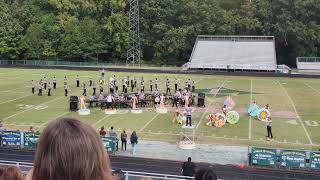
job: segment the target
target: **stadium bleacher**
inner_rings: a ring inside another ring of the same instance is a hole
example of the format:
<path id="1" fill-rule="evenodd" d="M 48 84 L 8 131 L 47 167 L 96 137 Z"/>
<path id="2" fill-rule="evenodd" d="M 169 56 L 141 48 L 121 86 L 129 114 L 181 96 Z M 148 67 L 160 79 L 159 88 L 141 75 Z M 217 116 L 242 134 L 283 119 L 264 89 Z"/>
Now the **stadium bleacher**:
<path id="1" fill-rule="evenodd" d="M 198 36 L 194 46 L 193 51 L 190 57 L 189 63 L 188 63 L 183 66 L 189 69 L 222 69 L 245 70 L 270 71 L 274 71 L 277 65 L 274 38 L 273 36 L 205 36 L 201 35 L 203 36 Z"/>

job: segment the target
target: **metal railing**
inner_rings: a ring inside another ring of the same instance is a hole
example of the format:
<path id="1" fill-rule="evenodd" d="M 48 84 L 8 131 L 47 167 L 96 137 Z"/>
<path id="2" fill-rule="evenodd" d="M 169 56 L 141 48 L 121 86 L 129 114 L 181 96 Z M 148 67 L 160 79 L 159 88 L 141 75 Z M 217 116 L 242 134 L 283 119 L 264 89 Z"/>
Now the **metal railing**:
<path id="1" fill-rule="evenodd" d="M 144 178 L 148 178 L 154 180 L 178 180 L 192 180 L 195 178 L 193 177 L 183 176 L 166 174 L 152 173 L 145 172 L 129 171 L 123 171 L 126 180 L 132 180 Z M 33 167 L 33 164 L 32 163 L 24 162 L 12 161 L 8 161 L 0 160 L 0 166 L 15 166 L 20 168 L 23 174 L 27 174 L 29 170 Z"/>

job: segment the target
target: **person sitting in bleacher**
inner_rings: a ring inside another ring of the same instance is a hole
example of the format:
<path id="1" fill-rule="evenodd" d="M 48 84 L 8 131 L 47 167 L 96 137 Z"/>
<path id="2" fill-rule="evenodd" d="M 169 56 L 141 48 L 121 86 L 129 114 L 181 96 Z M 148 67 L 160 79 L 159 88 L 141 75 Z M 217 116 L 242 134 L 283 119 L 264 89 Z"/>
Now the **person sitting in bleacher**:
<path id="1" fill-rule="evenodd" d="M 23 178 L 21 171 L 18 167 L 12 166 L 11 166 L 4 169 L 3 169 L 1 174 L 0 175 L 0 180 L 22 180 Z"/>
<path id="2" fill-rule="evenodd" d="M 25 179 L 26 180 L 109 180 L 113 179 L 111 173 L 110 163 L 108 155 L 97 132 L 89 125 L 76 119 L 70 118 L 63 118 L 52 122 L 44 129 L 40 137 L 35 156 L 33 169 L 29 171 Z"/>

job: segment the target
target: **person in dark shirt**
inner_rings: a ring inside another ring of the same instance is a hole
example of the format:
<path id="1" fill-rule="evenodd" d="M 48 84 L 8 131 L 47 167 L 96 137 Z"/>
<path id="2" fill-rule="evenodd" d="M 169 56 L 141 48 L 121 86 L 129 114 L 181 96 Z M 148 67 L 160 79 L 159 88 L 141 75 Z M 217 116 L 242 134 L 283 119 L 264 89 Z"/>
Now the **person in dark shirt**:
<path id="1" fill-rule="evenodd" d="M 80 84 L 80 78 L 78 74 L 76 77 L 76 82 L 78 88 Z"/>
<path id="2" fill-rule="evenodd" d="M 100 137 L 105 137 L 106 133 L 105 129 L 104 131 L 104 127 L 103 125 L 100 129 L 99 133 L 100 135 Z"/>
<path id="3" fill-rule="evenodd" d="M 192 176 L 190 177 L 194 176 L 195 172 L 196 165 L 194 164 L 196 163 L 191 162 L 191 157 L 188 157 L 188 161 L 183 163 L 182 168 L 182 174 L 185 176 Z"/>
<path id="4" fill-rule="evenodd" d="M 124 130 L 121 134 L 121 138 L 122 146 L 121 147 L 123 148 L 120 148 L 124 151 L 126 151 L 127 147 L 126 148 L 127 144 L 127 135 L 125 131 Z"/>
<path id="5" fill-rule="evenodd" d="M 195 180 L 217 180 L 217 177 L 213 170 L 210 168 L 203 168 L 205 169 L 201 169 L 196 172 L 195 176 Z"/>
<path id="6" fill-rule="evenodd" d="M 93 92 L 93 96 L 97 95 L 96 94 L 96 86 L 94 82 L 92 84 Z"/>

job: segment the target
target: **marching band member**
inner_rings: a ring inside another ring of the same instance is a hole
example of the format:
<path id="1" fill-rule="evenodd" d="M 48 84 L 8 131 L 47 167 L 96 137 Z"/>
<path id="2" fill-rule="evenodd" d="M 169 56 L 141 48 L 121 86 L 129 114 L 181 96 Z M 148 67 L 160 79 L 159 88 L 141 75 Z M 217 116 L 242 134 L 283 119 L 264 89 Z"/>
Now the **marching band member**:
<path id="1" fill-rule="evenodd" d="M 150 89 L 151 93 L 153 90 L 152 86 L 153 88 L 153 82 L 151 78 L 150 81 Z"/>
<path id="2" fill-rule="evenodd" d="M 76 77 L 76 82 L 78 88 L 80 84 L 80 78 L 78 74 Z"/>
<path id="3" fill-rule="evenodd" d="M 95 82 L 92 83 L 93 91 L 93 96 L 97 95 L 96 94 L 96 87 Z"/>
<path id="4" fill-rule="evenodd" d="M 102 94 L 104 91 L 103 83 L 102 85 L 101 82 L 99 86 L 100 90 L 100 94 Z"/>
<path id="5" fill-rule="evenodd" d="M 48 96 L 51 96 L 51 85 L 49 81 L 48 86 Z"/>
<path id="6" fill-rule="evenodd" d="M 118 92 L 118 82 L 115 78 L 114 80 L 114 86 L 115 92 Z"/>
<path id="7" fill-rule="evenodd" d="M 42 90 L 43 86 L 42 85 L 42 81 L 41 79 L 38 85 L 38 87 L 39 93 L 38 91 L 38 96 L 42 96 Z"/>
<path id="8" fill-rule="evenodd" d="M 166 81 L 166 87 L 167 87 L 166 92 L 167 96 L 169 93 L 171 95 L 170 85 L 170 81 L 168 78 Z"/>
<path id="9" fill-rule="evenodd" d="M 155 84 L 155 89 L 159 89 L 159 82 L 157 78 L 156 77 Z"/>
<path id="10" fill-rule="evenodd" d="M 89 79 L 89 86 L 91 87 L 93 82 L 93 78 L 91 76 Z"/>
<path id="11" fill-rule="evenodd" d="M 139 99 L 141 107 L 145 107 L 145 95 L 143 90 L 140 90 L 139 97 Z"/>
<path id="12" fill-rule="evenodd" d="M 65 75 L 64 80 L 64 85 L 67 84 L 67 79 Z"/>
<path id="13" fill-rule="evenodd" d="M 45 76 L 43 80 L 44 87 L 45 91 L 47 88 L 47 82 L 48 82 Z"/>
<path id="14" fill-rule="evenodd" d="M 57 81 L 55 75 L 53 78 L 53 89 L 56 89 Z"/>
<path id="15" fill-rule="evenodd" d="M 179 91 L 175 91 L 174 95 L 173 96 L 173 102 L 172 107 L 176 106 L 175 107 L 177 108 L 178 107 L 177 103 L 178 105 Z"/>
<path id="16" fill-rule="evenodd" d="M 175 78 L 174 83 L 175 88 L 175 92 L 178 91 L 178 80 L 179 79 Z"/>
<path id="17" fill-rule="evenodd" d="M 66 96 L 68 96 L 68 86 L 66 81 L 64 84 L 65 97 Z"/>
<path id="18" fill-rule="evenodd" d="M 83 94 L 81 95 L 87 96 L 86 92 L 87 90 L 86 84 L 84 84 L 83 89 Z"/>
<path id="19" fill-rule="evenodd" d="M 133 92 L 134 86 L 134 79 L 131 79 L 131 92 Z"/>
<path id="20" fill-rule="evenodd" d="M 34 95 L 35 89 L 35 84 L 33 79 L 31 82 L 32 95 L 33 93 Z"/>
<path id="21" fill-rule="evenodd" d="M 195 81 L 193 80 L 191 84 L 192 88 L 192 90 L 190 91 L 195 92 Z"/>
<path id="22" fill-rule="evenodd" d="M 141 91 L 144 91 L 145 83 L 143 79 L 141 82 Z"/>

